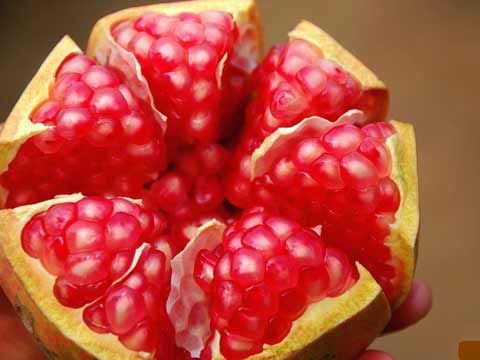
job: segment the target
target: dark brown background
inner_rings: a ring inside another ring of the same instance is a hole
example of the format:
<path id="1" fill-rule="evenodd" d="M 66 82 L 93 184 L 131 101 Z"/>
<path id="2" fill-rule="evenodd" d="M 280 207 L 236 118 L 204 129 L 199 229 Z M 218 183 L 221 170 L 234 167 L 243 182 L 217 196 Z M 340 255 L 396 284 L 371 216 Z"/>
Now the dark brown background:
<path id="1" fill-rule="evenodd" d="M 258 0 L 265 22 L 267 45 L 283 40 L 289 30 L 302 18 L 311 20 L 329 32 L 374 70 L 390 86 L 392 97 L 391 116 L 414 123 L 417 134 L 421 187 L 422 223 L 418 275 L 431 283 L 435 293 L 435 305 L 433 311 L 426 320 L 407 331 L 380 339 L 375 345 L 391 352 L 398 359 L 456 359 L 458 342 L 462 340 L 480 340 L 480 285 L 479 281 L 480 229 L 480 198 L 478 188 L 480 184 L 480 118 L 479 114 L 480 104 L 480 1 L 457 0 L 392 1 L 376 0 L 325 1 L 315 0 Z M 89 32 L 96 19 L 115 10 L 144 3 L 143 1 L 111 0 L 94 1 L 0 0 L 0 81 L 2 89 L 0 99 L 0 118 L 5 119 L 16 100 L 42 60 L 64 33 L 70 34 L 81 46 L 85 46 Z"/>

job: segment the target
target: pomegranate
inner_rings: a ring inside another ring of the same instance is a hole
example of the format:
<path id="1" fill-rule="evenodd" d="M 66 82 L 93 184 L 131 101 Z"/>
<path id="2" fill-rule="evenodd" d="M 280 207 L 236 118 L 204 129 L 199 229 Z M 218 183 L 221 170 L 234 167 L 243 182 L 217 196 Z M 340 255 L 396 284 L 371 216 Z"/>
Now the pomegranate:
<path id="1" fill-rule="evenodd" d="M 401 304 L 409 290 L 415 267 L 418 224 L 418 185 L 413 127 L 397 121 L 387 121 L 388 91 L 377 77 L 331 37 L 305 20 L 290 33 L 287 42 L 273 47 L 261 63 L 261 24 L 254 0 L 211 0 L 161 4 L 123 10 L 99 20 L 92 31 L 86 56 L 68 36 L 53 49 L 16 104 L 0 133 L 0 285 L 48 356 L 73 359 L 257 359 L 318 358 L 355 359 L 387 325 L 391 311 Z"/>

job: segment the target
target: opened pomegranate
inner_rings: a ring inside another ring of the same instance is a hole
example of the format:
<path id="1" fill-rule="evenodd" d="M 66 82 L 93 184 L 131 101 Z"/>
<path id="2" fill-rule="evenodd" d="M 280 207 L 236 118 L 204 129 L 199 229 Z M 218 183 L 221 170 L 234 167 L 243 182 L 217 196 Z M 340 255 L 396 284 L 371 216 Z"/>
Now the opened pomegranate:
<path id="1" fill-rule="evenodd" d="M 262 47 L 261 27 L 254 0 L 211 0 L 160 4 L 123 10 L 99 20 L 93 29 L 86 56 L 67 36 L 54 48 L 20 98 L 0 133 L 0 284 L 29 329 L 50 357 L 65 359 L 259 359 L 316 358 L 355 359 L 387 325 L 392 310 L 401 304 L 409 290 L 415 265 L 418 218 L 418 196 L 414 134 L 411 126 L 397 121 L 387 121 L 388 91 L 377 77 L 331 37 L 304 20 L 290 33 L 287 42 L 273 47 L 259 66 Z"/>

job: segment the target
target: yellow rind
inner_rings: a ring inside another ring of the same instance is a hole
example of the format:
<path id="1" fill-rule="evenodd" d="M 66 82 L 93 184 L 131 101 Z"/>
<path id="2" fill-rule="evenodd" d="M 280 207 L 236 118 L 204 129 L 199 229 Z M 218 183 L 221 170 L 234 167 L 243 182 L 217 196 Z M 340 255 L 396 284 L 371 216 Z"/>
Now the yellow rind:
<path id="1" fill-rule="evenodd" d="M 396 298 L 393 308 L 398 307 L 405 299 L 409 293 L 415 270 L 418 244 L 417 237 L 419 226 L 419 200 L 417 166 L 416 148 L 414 128 L 411 124 L 403 123 L 392 119 L 391 123 L 396 130 L 396 134 L 388 139 L 386 144 L 392 155 L 392 164 L 393 164 L 391 177 L 398 187 L 401 195 L 401 201 L 400 206 L 396 213 L 396 221 L 391 227 L 391 232 L 385 242 L 391 250 L 393 258 L 402 259 L 403 267 L 403 273 L 400 279 L 401 283 L 399 287 L 400 291 Z"/>
<path id="2" fill-rule="evenodd" d="M 346 360 L 352 360 L 372 342 L 382 331 L 390 319 L 390 308 L 387 300 L 380 287 L 366 269 L 361 265 L 357 263 L 357 267 L 360 275 L 359 279 L 353 287 L 339 297 L 325 299 L 309 306 L 305 314 L 295 321 L 289 334 L 282 342 L 274 345 L 265 345 L 262 353 L 249 357 L 250 360 L 278 360 L 282 359 L 317 360 L 325 359 Z M 219 350 L 218 335 L 212 346 L 212 360 L 224 359 Z"/>
<path id="3" fill-rule="evenodd" d="M 313 24 L 303 19 L 289 34 L 289 38 L 302 39 L 309 42 L 322 50 L 326 58 L 333 60 L 343 68 L 356 77 L 360 82 L 364 90 L 368 90 L 377 89 L 386 91 L 386 87 L 384 83 L 368 68 L 359 60 L 327 33 Z"/>
<path id="4" fill-rule="evenodd" d="M 15 156 L 20 146 L 31 137 L 48 129 L 45 125 L 32 123 L 29 118 L 33 110 L 44 101 L 48 99 L 50 85 L 55 76 L 56 71 L 67 55 L 74 53 L 81 53 L 80 49 L 69 36 L 64 36 L 61 40 L 54 48 L 42 64 L 24 91 L 6 120 L 5 124 L 0 133 L 0 173 L 6 171 L 9 164 Z"/>
<path id="5" fill-rule="evenodd" d="M 44 270 L 39 260 L 31 258 L 23 251 L 20 238 L 22 229 L 28 220 L 35 214 L 47 209 L 54 204 L 70 201 L 77 201 L 83 197 L 79 194 L 74 194 L 35 204 L 0 211 L 0 284 L 16 309 L 18 309 L 26 326 L 33 334 L 44 350 L 51 358 L 68 359 L 102 359 L 106 360 L 123 359 L 152 359 L 152 354 L 131 351 L 125 348 L 118 340 L 116 336 L 109 334 L 98 334 L 89 329 L 82 319 L 82 309 L 73 309 L 62 306 L 55 298 L 52 291 L 55 278 Z"/>
<path id="6" fill-rule="evenodd" d="M 109 15 L 97 21 L 89 37 L 87 48 L 87 54 L 94 56 L 97 50 L 98 44 L 101 44 L 105 37 L 110 33 L 111 27 L 121 21 L 140 16 L 147 12 L 160 12 L 169 15 L 174 15 L 183 12 L 193 12 L 197 13 L 207 10 L 223 10 L 231 13 L 237 23 L 251 22 L 256 28 L 259 43 L 258 50 L 258 58 L 262 57 L 263 49 L 263 32 L 260 17 L 254 0 L 212 0 L 200 1 L 187 1 L 167 3 L 135 7 L 119 11 Z"/>

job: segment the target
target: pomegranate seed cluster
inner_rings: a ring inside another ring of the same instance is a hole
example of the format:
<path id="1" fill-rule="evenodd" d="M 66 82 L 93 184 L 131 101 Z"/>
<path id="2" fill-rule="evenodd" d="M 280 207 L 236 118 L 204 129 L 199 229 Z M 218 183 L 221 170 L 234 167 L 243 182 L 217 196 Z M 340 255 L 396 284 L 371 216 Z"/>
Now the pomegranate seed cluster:
<path id="1" fill-rule="evenodd" d="M 168 127 L 169 139 L 186 142 L 215 140 L 228 130 L 230 117 L 245 96 L 247 83 L 246 73 L 229 63 L 234 43 L 238 36 L 238 31 L 231 14 L 220 11 L 205 11 L 198 14 L 184 12 L 174 17 L 157 13 L 147 13 L 136 19 L 122 22 L 112 29 L 112 35 L 118 44 L 134 54 L 148 83 L 158 109 L 168 117 Z"/>
<path id="2" fill-rule="evenodd" d="M 147 341 L 142 345 L 135 343 L 142 333 L 153 326 L 152 322 L 162 313 L 164 298 L 168 292 L 169 270 L 166 266 L 166 253 L 169 257 L 169 244 L 157 239 L 166 229 L 166 221 L 160 214 L 144 208 L 122 198 L 85 197 L 77 202 L 67 202 L 54 205 L 47 210 L 37 214 L 30 219 L 23 229 L 21 237 L 22 246 L 25 252 L 32 257 L 40 260 L 44 268 L 52 275 L 56 277 L 53 292 L 58 301 L 66 307 L 80 308 L 102 296 L 109 288 L 102 308 L 106 313 L 106 319 L 98 311 L 98 304 L 86 308 L 84 315 L 87 324 L 96 331 L 107 331 L 123 336 L 120 340 L 129 348 L 147 351 L 151 349 L 152 341 Z M 137 264 L 134 272 L 119 284 L 113 284 L 126 275 L 132 265 L 137 249 L 144 242 L 153 242 Z M 120 304 L 118 297 L 119 291 L 122 295 Z M 144 335 L 151 340 L 152 335 Z M 108 324 L 102 321 L 108 319 Z"/>
<path id="3" fill-rule="evenodd" d="M 169 219 L 169 232 L 176 252 L 180 251 L 193 236 L 197 228 L 210 219 L 226 220 L 227 213 L 224 207 L 225 198 L 223 188 L 223 173 L 228 157 L 228 150 L 219 144 L 199 144 L 186 147 L 180 150 L 174 160 L 174 165 L 171 170 L 162 174 L 144 194 L 144 202 L 153 208 L 166 214 Z"/>
<path id="4" fill-rule="evenodd" d="M 23 144 L 6 172 L 1 175 L 0 182 L 9 192 L 6 207 L 13 207 L 49 199 L 58 194 L 65 194 L 80 191 L 87 195 L 110 194 L 137 197 L 146 182 L 151 181 L 152 174 L 159 173 L 165 166 L 165 152 L 162 131 L 154 118 L 149 106 L 140 102 L 128 87 L 110 69 L 95 64 L 93 60 L 83 55 L 75 55 L 66 59 L 57 72 L 55 81 L 50 90 L 49 98 L 34 111 L 31 117 L 32 122 L 45 124 L 49 129 L 33 137 Z"/>
<path id="5" fill-rule="evenodd" d="M 102 298 L 86 307 L 83 313 L 83 318 L 88 327 L 98 333 L 111 333 L 118 336 L 123 345 L 132 351 L 140 351 L 153 352 L 160 342 L 160 338 L 172 336 L 168 320 L 165 311 L 165 303 L 170 284 L 170 270 L 167 266 L 167 259 L 164 253 L 152 247 L 148 247 L 143 252 L 135 268 L 125 279 L 111 287 Z"/>
<path id="6" fill-rule="evenodd" d="M 372 273 L 382 286 L 387 295 L 393 295 L 391 282 L 396 276 L 394 268 L 390 263 L 391 257 L 389 249 L 384 242 L 390 231 L 390 227 L 395 220 L 395 214 L 400 204 L 400 193 L 398 187 L 390 178 L 392 162 L 391 155 L 385 144 L 386 139 L 394 134 L 394 129 L 387 123 L 380 122 L 367 125 L 362 128 L 354 125 L 346 124 L 334 127 L 320 137 L 307 138 L 298 142 L 287 155 L 276 160 L 266 174 L 256 180 L 254 186 L 257 203 L 276 208 L 280 208 L 283 213 L 310 226 L 322 225 L 322 237 L 327 243 L 339 246 L 348 252 L 353 258 L 358 260 Z"/>
<path id="7" fill-rule="evenodd" d="M 355 108 L 362 108 L 362 103 L 366 95 L 362 93 L 360 85 L 356 79 L 331 60 L 325 59 L 320 49 L 303 40 L 296 39 L 272 48 L 266 58 L 255 71 L 253 77 L 253 86 L 256 96 L 250 103 L 246 112 L 246 121 L 245 128 L 235 152 L 235 158 L 228 181 L 226 185 L 227 197 L 234 204 L 241 207 L 246 207 L 245 198 L 253 196 L 251 187 L 249 183 L 249 163 L 252 152 L 258 147 L 265 138 L 279 128 L 293 126 L 308 116 L 318 116 L 334 121 L 346 111 Z"/>
<path id="8" fill-rule="evenodd" d="M 255 208 L 244 213 L 241 218 L 227 227 L 224 233 L 222 245 L 213 252 L 202 250 L 196 258 L 194 277 L 198 284 L 212 299 L 211 313 L 212 328 L 221 332 L 220 350 L 227 359 L 240 359 L 261 352 L 263 344 L 277 344 L 289 333 L 293 321 L 299 318 L 306 310 L 308 305 L 324 298 L 338 296 L 347 290 L 354 282 L 358 275 L 353 265 L 344 253 L 327 246 L 315 232 L 284 217 L 271 214 L 260 208 Z"/>

